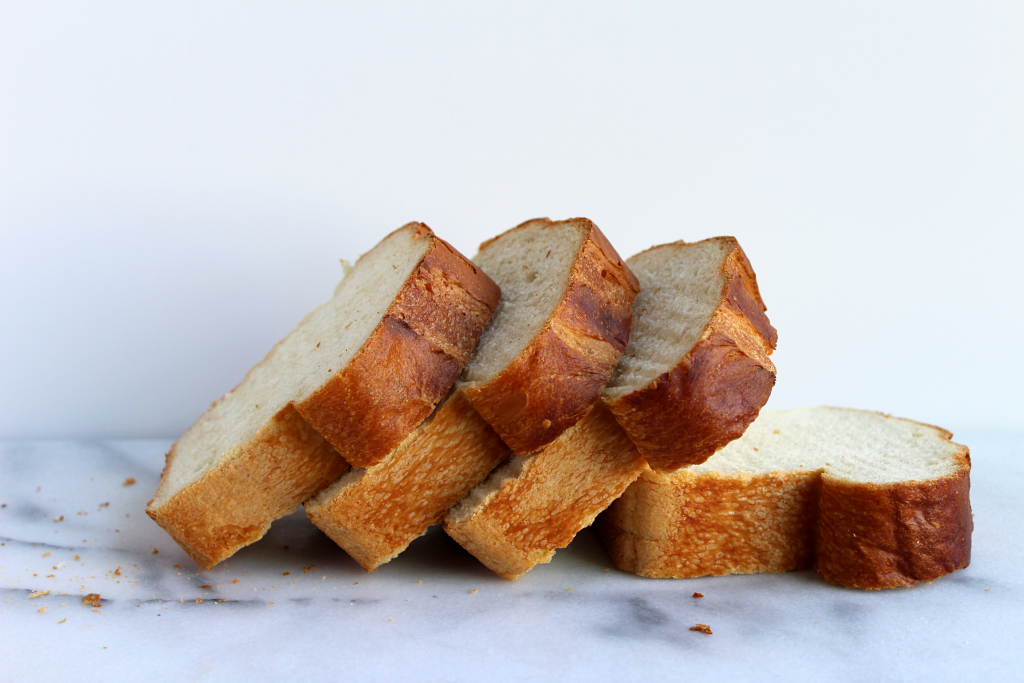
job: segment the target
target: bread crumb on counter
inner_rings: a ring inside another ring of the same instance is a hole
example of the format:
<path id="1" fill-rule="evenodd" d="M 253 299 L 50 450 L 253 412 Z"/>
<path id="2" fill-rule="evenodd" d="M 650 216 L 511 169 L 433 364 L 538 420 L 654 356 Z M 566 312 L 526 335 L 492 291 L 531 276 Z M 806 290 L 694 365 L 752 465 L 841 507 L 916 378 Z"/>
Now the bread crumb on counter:
<path id="1" fill-rule="evenodd" d="M 135 484 L 137 480 L 133 477 L 127 477 L 123 483 L 123 486 L 130 486 Z"/>
<path id="2" fill-rule="evenodd" d="M 699 623 L 689 628 L 690 631 L 694 631 L 710 635 L 713 633 L 711 629 L 708 625 Z"/>
<path id="3" fill-rule="evenodd" d="M 703 598 L 705 597 L 702 593 L 696 592 L 694 592 L 692 596 L 694 598 Z"/>
<path id="4" fill-rule="evenodd" d="M 82 597 L 82 605 L 96 607 L 101 606 L 101 598 L 100 594 L 96 593 L 90 593 Z"/>

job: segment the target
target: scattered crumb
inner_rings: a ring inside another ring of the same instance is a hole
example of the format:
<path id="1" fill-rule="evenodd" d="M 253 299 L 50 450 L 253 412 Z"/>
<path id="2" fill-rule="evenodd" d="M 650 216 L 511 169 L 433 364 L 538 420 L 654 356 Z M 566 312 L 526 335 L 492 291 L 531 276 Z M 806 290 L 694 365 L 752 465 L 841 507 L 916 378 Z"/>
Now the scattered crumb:
<path id="1" fill-rule="evenodd" d="M 39 613 L 43 613 L 49 608 L 47 607 L 43 607 L 36 611 Z"/>
<path id="2" fill-rule="evenodd" d="M 282 573 L 283 576 L 289 576 L 290 574 L 290 572 L 286 572 L 288 571 Z"/>
<path id="3" fill-rule="evenodd" d="M 48 551 L 41 555 L 41 557 L 46 557 L 50 555 L 52 553 Z"/>
<path id="4" fill-rule="evenodd" d="M 275 603 L 271 602 L 266 603 L 269 605 L 273 605 Z"/>
<path id="5" fill-rule="evenodd" d="M 158 554 L 158 549 L 154 547 L 153 549 L 152 547 L 152 554 Z"/>
<path id="6" fill-rule="evenodd" d="M 174 568 L 179 568 L 180 566 L 180 564 L 175 564 L 171 566 Z"/>
<path id="7" fill-rule="evenodd" d="M 567 587 L 566 592 L 571 592 L 572 590 L 572 588 L 568 588 Z"/>
<path id="8" fill-rule="evenodd" d="M 47 595 L 52 591 L 48 590 L 41 590 L 32 593 L 27 596 L 29 598 L 34 598 Z"/>
<path id="9" fill-rule="evenodd" d="M 203 602 L 203 598 L 199 597 L 197 597 L 196 599 L 195 597 L 195 601 L 197 604 Z"/>
<path id="10" fill-rule="evenodd" d="M 137 482 L 136 481 L 134 477 L 129 477 L 124 480 L 123 486 L 129 486 L 133 485 Z"/>
<path id="11" fill-rule="evenodd" d="M 393 622 L 395 620 L 391 619 L 386 620 L 389 622 Z"/>
<path id="12" fill-rule="evenodd" d="M 780 430 L 779 429 L 775 429 L 773 433 L 775 434 L 779 434 L 780 432 Z"/>
<path id="13" fill-rule="evenodd" d="M 58 622 L 56 623 L 61 624 L 62 624 L 66 622 L 66 618 L 65 618 Z"/>
<path id="14" fill-rule="evenodd" d="M 689 630 L 699 632 L 710 635 L 713 633 L 711 629 L 708 625 L 699 623 L 694 626 L 689 628 Z"/>
<path id="15" fill-rule="evenodd" d="M 422 580 L 417 580 L 416 582 L 417 584 L 421 584 L 423 583 Z"/>
<path id="16" fill-rule="evenodd" d="M 96 593 L 90 593 L 82 597 L 83 605 L 96 607 L 101 605 L 101 596 Z"/>
<path id="17" fill-rule="evenodd" d="M 121 569 L 122 568 L 118 567 L 113 571 L 114 576 L 120 576 L 121 574 Z"/>
<path id="18" fill-rule="evenodd" d="M 477 593 L 479 589 L 474 589 L 469 591 L 470 594 L 474 594 Z"/>
<path id="19" fill-rule="evenodd" d="M 109 506 L 109 502 L 104 502 L 99 505 L 99 507 L 107 507 Z"/>
<path id="20" fill-rule="evenodd" d="M 696 592 L 694 592 L 692 596 L 694 598 L 703 598 L 705 597 L 702 593 Z"/>
<path id="21" fill-rule="evenodd" d="M 985 589 L 985 592 L 988 592 L 992 589 Z"/>
<path id="22" fill-rule="evenodd" d="M 356 583 L 355 581 L 353 585 L 358 585 L 359 582 L 357 581 Z"/>
<path id="23" fill-rule="evenodd" d="M 234 578 L 231 583 L 234 584 L 238 583 L 238 579 L 236 578 Z"/>
<path id="24" fill-rule="evenodd" d="M 60 522 L 64 520 L 64 516 L 62 515 L 58 516 L 54 516 L 53 519 L 54 522 Z"/>
<path id="25" fill-rule="evenodd" d="M 80 556 L 78 555 L 74 555 L 74 561 L 78 561 L 80 558 Z"/>
<path id="26" fill-rule="evenodd" d="M 98 609 L 93 609 L 90 611 L 98 613 L 102 613 L 102 611 Z"/>
<path id="27" fill-rule="evenodd" d="M 303 567 L 302 571 L 303 571 L 304 574 L 307 573 L 312 570 L 315 566 L 316 565 L 312 564 L 307 567 Z"/>
<path id="28" fill-rule="evenodd" d="M 200 588 L 203 589 L 208 589 L 212 588 L 212 585 L 201 585 Z"/>

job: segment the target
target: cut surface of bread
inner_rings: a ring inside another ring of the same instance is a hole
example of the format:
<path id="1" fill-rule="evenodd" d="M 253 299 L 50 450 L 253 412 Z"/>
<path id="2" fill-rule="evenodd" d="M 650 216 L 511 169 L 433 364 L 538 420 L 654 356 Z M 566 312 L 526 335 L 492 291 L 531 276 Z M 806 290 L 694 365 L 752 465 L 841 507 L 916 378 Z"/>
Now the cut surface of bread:
<path id="1" fill-rule="evenodd" d="M 466 394 L 477 410 L 514 452 L 524 455 L 541 449 L 582 418 L 597 399 L 628 341 L 632 322 L 631 304 L 639 288 L 637 281 L 596 225 L 583 217 L 555 222 L 545 218 L 528 221 L 481 245 L 474 261 L 500 284 L 504 297 L 463 376 Z"/>
<path id="2" fill-rule="evenodd" d="M 478 414 L 461 391 L 455 389 L 442 405 L 399 447 L 377 465 L 351 470 L 305 505 L 307 516 L 366 570 L 371 571 L 394 558 L 432 525 L 441 523 L 446 511 L 462 498 L 508 456 L 510 451 L 493 430 Z"/>
<path id="3" fill-rule="evenodd" d="M 516 579 L 537 564 L 549 562 L 558 548 L 563 548 L 647 468 L 635 447 L 604 405 L 598 402 L 586 416 L 543 450 L 530 456 L 513 456 L 448 513 L 444 522 L 446 532 L 494 572 L 506 579 Z"/>
<path id="4" fill-rule="evenodd" d="M 754 272 L 735 237 L 717 237 L 693 243 L 678 242 L 657 246 L 626 260 L 643 287 L 633 303 L 634 324 L 629 343 L 602 395 L 604 400 L 654 470 L 667 471 L 704 461 L 728 442 L 740 436 L 768 400 L 777 372 L 769 357 L 775 347 L 777 334 L 765 315 Z"/>
<path id="5" fill-rule="evenodd" d="M 394 232 L 361 258 L 340 283 L 332 300 L 314 310 L 225 396 L 217 401 L 171 448 L 160 486 L 146 511 L 202 566 L 209 567 L 262 536 L 273 520 L 288 513 L 343 472 L 350 463 L 372 463 L 384 457 L 425 418 L 458 375 L 498 302 L 499 290 L 489 278 L 423 225 L 414 222 Z"/>
<path id="6" fill-rule="evenodd" d="M 310 519 L 370 572 L 396 556 L 432 525 L 440 522 L 449 508 L 464 497 L 509 455 L 509 448 L 470 402 L 491 408 L 491 418 L 527 451 L 553 438 L 576 420 L 578 411 L 598 401 L 600 386 L 610 373 L 609 360 L 624 348 L 630 322 L 630 305 L 636 289 L 616 256 L 614 265 L 607 257 L 614 252 L 590 221 L 583 219 L 555 222 L 542 219 L 528 222 L 483 245 L 476 261 L 501 285 L 502 301 L 446 403 L 408 439 L 377 465 L 351 471 L 305 506 Z M 599 266 L 606 272 L 595 285 L 593 270 Z M 584 296 L 579 289 L 595 290 Z"/>
<path id="7" fill-rule="evenodd" d="M 780 411 L 763 411 L 742 437 L 732 442 L 704 463 L 671 473 L 646 472 L 599 519 L 600 534 L 617 567 L 648 577 L 683 577 L 785 571 L 813 566 L 826 581 L 850 587 L 885 588 L 932 580 L 969 564 L 973 524 L 969 500 L 969 449 L 952 441 L 950 432 L 909 420 L 859 410 L 819 407 Z"/>

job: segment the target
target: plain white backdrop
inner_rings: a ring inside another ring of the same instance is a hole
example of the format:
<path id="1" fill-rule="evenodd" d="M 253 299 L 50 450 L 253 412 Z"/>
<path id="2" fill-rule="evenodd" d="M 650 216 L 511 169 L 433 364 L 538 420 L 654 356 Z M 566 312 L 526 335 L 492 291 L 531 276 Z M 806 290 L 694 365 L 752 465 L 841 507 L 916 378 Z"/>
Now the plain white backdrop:
<path id="1" fill-rule="evenodd" d="M 597 222 L 624 256 L 657 243 L 731 233 L 739 238 L 755 268 L 779 341 L 773 408 L 823 403 L 881 410 L 957 429 L 1023 430 L 1024 181 L 1024 3 L 655 3 L 149 3 L 4 3 L 0 12 L 0 438 L 177 436 L 314 306 L 328 298 L 341 272 L 337 259 L 353 259 L 407 220 L 422 220 L 470 256 L 479 242 L 528 218 L 586 216 Z"/>

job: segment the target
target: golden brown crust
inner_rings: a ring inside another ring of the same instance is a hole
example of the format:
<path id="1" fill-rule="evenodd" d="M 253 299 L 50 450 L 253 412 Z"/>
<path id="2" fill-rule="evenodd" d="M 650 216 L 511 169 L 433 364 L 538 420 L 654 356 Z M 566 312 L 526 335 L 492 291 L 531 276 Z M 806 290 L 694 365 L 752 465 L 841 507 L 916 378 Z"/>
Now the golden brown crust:
<path id="1" fill-rule="evenodd" d="M 969 565 L 973 525 L 969 497 L 969 457 L 964 448 L 964 468 L 955 475 L 928 482 L 910 482 L 884 486 L 851 482 L 824 475 L 821 497 L 821 522 L 818 532 L 818 552 L 815 568 L 826 581 L 846 586 L 874 589 L 912 585 L 920 581 L 930 581 Z"/>
<path id="2" fill-rule="evenodd" d="M 158 508 L 147 507 L 147 513 L 203 568 L 208 569 L 243 547 L 260 539 L 275 519 L 293 512 L 304 500 L 336 479 L 349 466 L 323 437 L 316 433 L 291 406 L 287 406 L 264 424 L 252 439 L 235 447 L 225 454 L 215 467 L 177 493 Z M 175 452 L 173 447 L 168 456 L 168 464 L 174 458 Z"/>
<path id="3" fill-rule="evenodd" d="M 310 519 L 368 571 L 372 571 L 398 554 L 432 525 L 441 523 L 448 508 L 460 500 L 509 454 L 509 450 L 493 430 L 477 413 L 461 391 L 456 390 L 426 423 L 418 428 L 412 436 L 380 463 L 364 470 L 359 478 L 336 489 L 332 487 L 305 505 Z"/>
<path id="4" fill-rule="evenodd" d="M 482 271 L 429 230 L 422 223 L 416 235 L 432 240 L 432 247 L 405 284 L 375 331 L 348 365 L 306 399 L 296 404 L 296 409 L 354 467 L 370 467 L 396 448 L 430 413 L 457 378 L 497 306 L 501 294 L 496 284 Z"/>
<path id="5" fill-rule="evenodd" d="M 969 456 L 966 446 L 956 457 L 961 469 L 954 475 L 929 481 L 885 485 L 858 483 L 819 471 L 804 470 L 757 475 L 694 474 L 684 470 L 668 476 L 647 472 L 598 519 L 598 531 L 615 564 L 622 569 L 653 578 L 681 578 L 712 575 L 777 572 L 814 567 L 827 581 L 849 587 L 888 588 L 932 580 L 969 564 L 973 524 L 969 500 Z M 950 434 L 941 429 L 941 436 L 949 440 Z"/>
<path id="6" fill-rule="evenodd" d="M 445 517 L 445 531 L 502 578 L 515 579 L 537 564 L 550 561 L 556 550 L 565 546 L 640 475 L 646 465 L 634 446 L 604 406 L 598 402 L 587 416 L 539 453 L 524 459 L 521 471 L 474 508 L 469 515 L 455 508 Z"/>
<path id="7" fill-rule="evenodd" d="M 730 244 L 733 249 L 723 263 L 723 285 L 720 304 L 696 344 L 678 364 L 643 388 L 606 402 L 652 468 L 658 471 L 672 471 L 684 466 L 703 462 L 723 446 L 742 435 L 767 401 L 775 382 L 776 370 L 769 357 L 776 345 L 777 332 L 768 322 L 752 268 L 737 241 L 730 237 L 713 238 Z M 656 249 L 677 246 L 664 244 Z"/>
<path id="8" fill-rule="evenodd" d="M 466 386 L 466 396 L 515 453 L 526 454 L 542 449 L 584 416 L 599 397 L 628 341 L 632 322 L 631 304 L 640 288 L 637 280 L 597 227 L 588 219 L 578 218 L 556 223 L 544 218 L 529 221 L 513 230 L 543 224 L 554 226 L 573 221 L 588 233 L 574 264 L 565 296 L 536 338 L 496 377 L 484 385 Z M 480 245 L 482 251 L 495 240 Z M 557 383 L 557 390 L 552 390 L 553 382 Z"/>
<path id="9" fill-rule="evenodd" d="M 820 475 L 815 471 L 778 472 L 765 475 L 725 475 L 717 473 L 697 475 L 685 470 L 665 477 L 652 471 L 645 472 L 598 520 L 598 531 L 615 564 L 620 568 L 647 577 L 658 578 L 757 573 L 775 573 L 810 567 L 813 563 L 819 503 Z"/>

